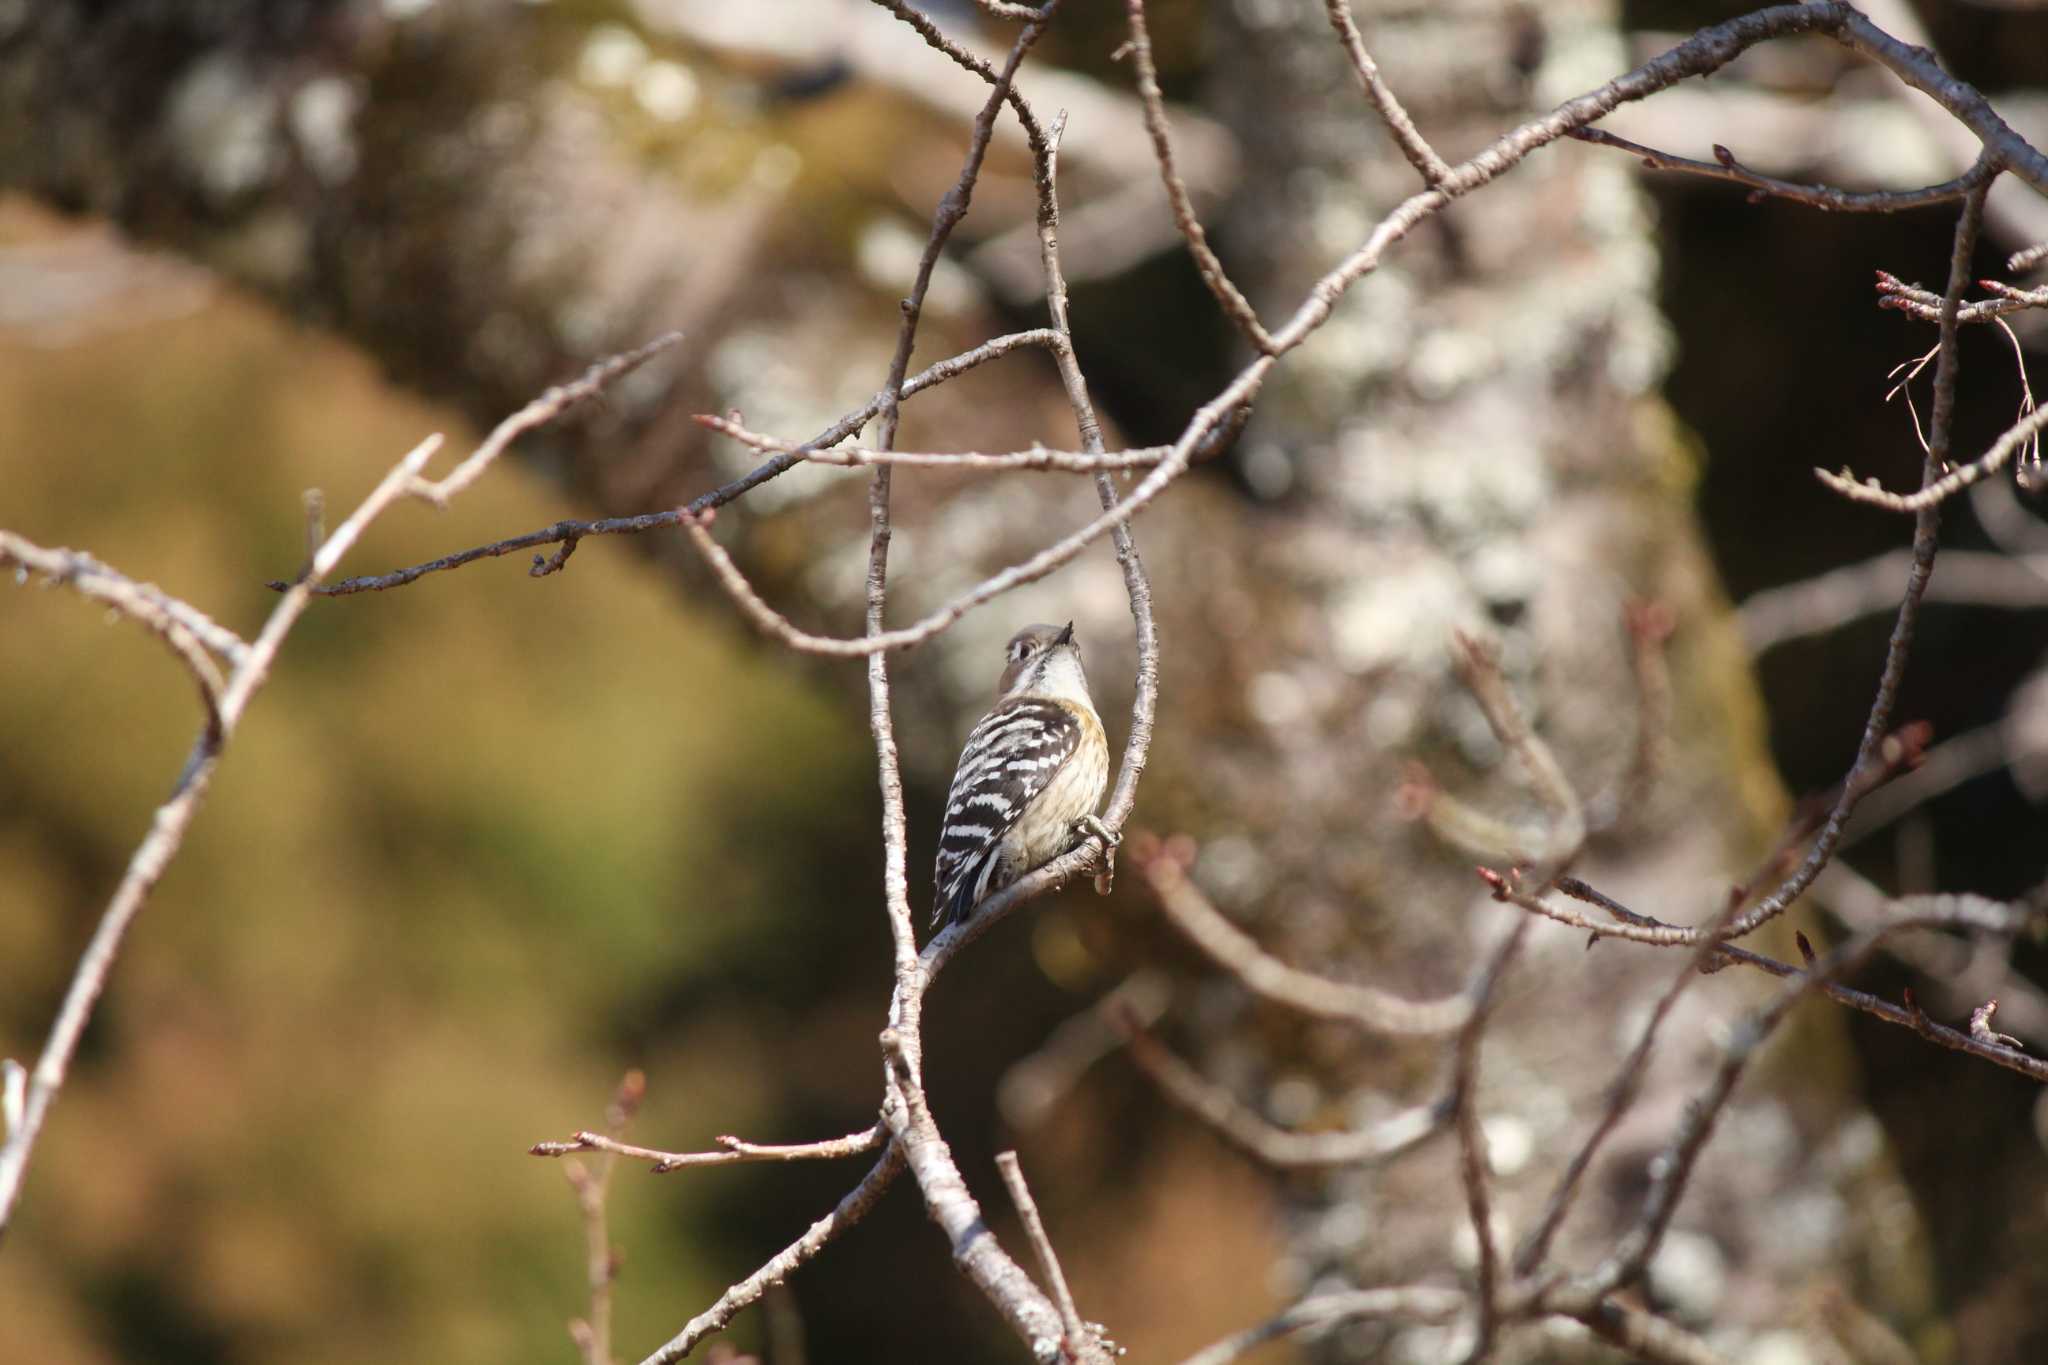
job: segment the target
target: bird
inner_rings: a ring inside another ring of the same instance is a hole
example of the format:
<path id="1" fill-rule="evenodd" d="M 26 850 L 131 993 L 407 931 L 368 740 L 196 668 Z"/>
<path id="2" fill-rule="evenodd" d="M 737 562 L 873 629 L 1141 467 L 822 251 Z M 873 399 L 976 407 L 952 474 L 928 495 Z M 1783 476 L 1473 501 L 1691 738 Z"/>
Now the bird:
<path id="1" fill-rule="evenodd" d="M 994 707 L 970 730 L 949 790 L 936 856 L 933 925 L 937 930 L 965 922 L 980 901 L 1068 849 L 1082 830 L 1113 848 L 1118 839 L 1094 814 L 1108 781 L 1108 741 L 1091 699 L 1071 621 L 1063 627 L 1042 624 L 1025 627 L 1009 641 Z"/>

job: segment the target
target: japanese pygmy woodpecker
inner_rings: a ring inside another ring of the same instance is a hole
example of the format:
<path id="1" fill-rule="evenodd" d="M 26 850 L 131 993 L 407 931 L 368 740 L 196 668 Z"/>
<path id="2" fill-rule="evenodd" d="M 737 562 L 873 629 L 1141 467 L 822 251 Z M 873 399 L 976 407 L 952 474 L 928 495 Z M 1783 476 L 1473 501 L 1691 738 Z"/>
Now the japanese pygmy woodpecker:
<path id="1" fill-rule="evenodd" d="M 971 730 L 953 776 L 938 845 L 933 925 L 943 927 L 966 920 L 978 902 L 1068 849 L 1080 826 L 1113 844 L 1115 840 L 1093 814 L 1108 781 L 1107 737 L 1091 700 L 1071 621 L 1063 628 L 1035 624 L 1017 633 L 1008 644 L 995 707 Z"/>

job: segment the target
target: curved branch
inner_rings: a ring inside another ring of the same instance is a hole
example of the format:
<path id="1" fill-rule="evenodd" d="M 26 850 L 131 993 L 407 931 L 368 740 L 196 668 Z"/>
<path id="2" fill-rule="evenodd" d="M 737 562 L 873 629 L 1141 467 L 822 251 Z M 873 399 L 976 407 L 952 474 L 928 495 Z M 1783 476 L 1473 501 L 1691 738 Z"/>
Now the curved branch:
<path id="1" fill-rule="evenodd" d="M 1277 1127 L 1172 1053 L 1133 1018 L 1111 1015 L 1128 1042 L 1131 1057 L 1166 1096 L 1247 1155 L 1276 1169 L 1308 1169 L 1376 1164 L 1411 1150 L 1449 1126 L 1455 1105 L 1448 1099 L 1405 1109 L 1362 1129 L 1305 1133 Z"/>
<path id="2" fill-rule="evenodd" d="M 815 1222 L 795 1241 L 746 1278 L 730 1286 L 713 1305 L 690 1320 L 678 1334 L 643 1360 L 641 1365 L 675 1365 L 707 1337 L 725 1328 L 740 1311 L 754 1303 L 871 1210 L 906 1165 L 899 1146 L 892 1141 L 874 1167 L 829 1213 Z"/>
<path id="3" fill-rule="evenodd" d="M 1190 880 L 1180 863 L 1160 848 L 1133 850 L 1141 871 L 1168 920 L 1219 965 L 1256 994 L 1304 1015 L 1353 1023 L 1370 1031 L 1399 1036 L 1436 1036 L 1457 1031 L 1472 1017 L 1472 1001 L 1463 993 L 1429 1001 L 1413 1001 L 1375 987 L 1336 981 L 1288 965 L 1266 954 L 1255 941 L 1228 921 Z"/>

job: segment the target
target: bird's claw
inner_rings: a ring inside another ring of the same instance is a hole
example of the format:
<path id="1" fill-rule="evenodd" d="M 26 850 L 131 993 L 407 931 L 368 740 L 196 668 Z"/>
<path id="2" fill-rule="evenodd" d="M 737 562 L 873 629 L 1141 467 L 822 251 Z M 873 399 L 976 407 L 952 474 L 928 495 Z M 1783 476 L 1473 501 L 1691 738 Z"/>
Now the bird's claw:
<path id="1" fill-rule="evenodd" d="M 1106 850 L 1113 851 L 1121 844 L 1121 835 L 1109 829 L 1100 818 L 1091 813 L 1077 818 L 1072 824 L 1077 833 L 1100 840 Z"/>
<path id="2" fill-rule="evenodd" d="M 1094 879 L 1098 895 L 1108 895 L 1113 885 L 1116 851 L 1121 842 L 1121 836 L 1107 827 L 1096 815 L 1089 814 L 1078 818 L 1073 823 L 1073 828 L 1080 837 L 1099 840 L 1102 846 L 1103 866 Z"/>

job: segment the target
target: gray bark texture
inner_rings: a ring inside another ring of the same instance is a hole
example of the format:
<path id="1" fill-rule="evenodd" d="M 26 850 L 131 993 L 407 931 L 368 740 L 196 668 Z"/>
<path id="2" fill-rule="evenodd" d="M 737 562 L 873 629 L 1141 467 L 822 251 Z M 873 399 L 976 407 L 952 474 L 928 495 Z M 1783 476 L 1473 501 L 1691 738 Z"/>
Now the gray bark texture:
<path id="1" fill-rule="evenodd" d="M 1746 658 L 1691 518 L 1695 452 L 1658 395 L 1672 345 L 1654 302 L 1658 261 L 1628 158 L 1562 143 L 1447 212 L 1401 245 L 1266 387 L 1231 469 L 1180 485 L 1138 522 L 1164 639 L 1162 715 L 1135 823 L 1196 836 L 1195 881 L 1277 957 L 1423 999 L 1460 990 L 1520 912 L 1489 900 L 1464 854 L 1397 809 L 1412 764 L 1502 819 L 1539 827 L 1542 811 L 1450 669 L 1452 627 L 1495 637 L 1514 690 L 1584 796 L 1613 788 L 1638 744 L 1625 604 L 1654 599 L 1673 612 L 1671 749 L 1655 787 L 1591 843 L 1582 874 L 1641 911 L 1689 924 L 1712 914 L 1783 817 Z M 955 171 L 963 127 L 897 108 L 893 143 L 833 148 L 798 105 L 754 111 L 714 148 L 674 145 L 656 122 L 570 73 L 578 22 L 534 5 L 464 0 L 401 22 L 370 3 L 101 4 L 40 0 L 0 36 L 0 184 L 118 223 L 357 341 L 401 381 L 493 418 L 597 356 L 679 327 L 689 340 L 533 452 L 594 516 L 672 507 L 754 462 L 688 422 L 687 413 L 742 408 L 751 427 L 801 438 L 871 394 L 885 372 L 899 282 L 867 286 L 820 261 L 843 251 L 862 200 L 936 192 Z M 1733 1347 L 1814 1318 L 1816 1296 L 1844 1295 L 1911 1333 L 1933 1312 L 1917 1223 L 1851 1075 L 1835 1019 L 1817 1003 L 1773 1044 L 1721 1121 L 1646 1289 L 1655 1307 Z M 1417 181 L 1364 105 L 1318 5 L 1217 4 L 1196 101 L 1239 140 L 1239 184 L 1210 227 L 1244 291 L 1272 319 Z M 1536 925 L 1484 1042 L 1478 1100 L 1497 1173 L 1495 1210 L 1510 1248 L 1603 1104 L 1603 1088 L 1680 961 L 1672 954 Z M 1177 989 L 1161 1033 L 1253 1108 L 1293 1125 L 1347 1127 L 1440 1093 L 1444 1040 L 1383 1040 L 1290 1017 L 1200 966 L 1128 889 L 1089 934 L 1107 956 L 1171 962 Z M 1359 6 L 1380 68 L 1448 159 L 1629 65 L 1609 5 L 1433 6 L 1394 1 Z M 1473 1256 L 1451 1138 L 1378 1168 L 1288 1178 L 1281 1293 L 1469 1274 Z M 1114 740 L 1130 686 L 1123 588 L 1106 543 L 1063 574 L 975 615 L 899 669 L 899 727 L 912 780 L 940 791 L 1001 642 L 1022 621 L 1076 619 Z M 1094 495 L 1078 478 L 898 478 L 894 611 L 906 620 L 1086 518 Z M 857 629 L 864 533 L 858 477 L 808 469 L 727 510 L 718 531 L 768 597 L 811 628 Z M 1719 1058 L 1722 1032 L 1763 986 L 1727 971 L 1690 990 L 1560 1244 L 1566 1263 L 1591 1265 L 1640 1206 L 1652 1157 Z M 1005 360 L 906 408 L 905 449 L 1073 445 L 1050 364 Z M 920 364 L 1003 329 L 973 300 L 936 308 Z M 1392 1328 L 1362 1325 L 1321 1340 L 1320 1359 L 1379 1359 Z M 1595 1348 L 1529 1331 L 1505 1342 L 1502 1359 L 1569 1359 Z M 901 59 L 922 81 L 975 83 L 905 36 Z M 1028 196 L 991 179 L 975 213 L 1028 222 Z M 1406 1328 L 1408 1359 L 1441 1359 L 1443 1328 Z M 679 538 L 645 544 L 710 592 Z M 1068 129 L 1070 163 L 1092 132 Z"/>
<path id="2" fill-rule="evenodd" d="M 1559 148 L 1453 208 L 1353 291 L 1326 332 L 1267 391 L 1241 449 L 1254 486 L 1272 486 L 1274 502 L 1245 518 L 1243 633 L 1230 646 L 1243 697 L 1231 744 L 1161 748 L 1177 789 L 1227 793 L 1229 812 L 1196 872 L 1286 960 L 1419 993 L 1452 990 L 1509 925 L 1473 882 L 1470 861 L 1387 814 L 1404 765 L 1420 756 L 1455 790 L 1513 818 L 1541 816 L 1450 669 L 1445 626 L 1464 622 L 1497 635 L 1516 693 L 1589 800 L 1627 766 L 1636 716 L 1621 613 L 1628 599 L 1654 599 L 1674 609 L 1672 753 L 1650 798 L 1593 843 L 1587 879 L 1667 919 L 1703 919 L 1781 816 L 1746 662 L 1690 515 L 1695 450 L 1657 394 L 1672 346 L 1655 304 L 1658 261 L 1630 162 Z M 1833 1285 L 1908 1326 L 1929 1306 L 1912 1214 L 1843 1063 L 1834 1021 L 1813 1013 L 1726 1114 L 1651 1278 L 1652 1300 L 1692 1326 L 1767 1328 L 1803 1317 L 1802 1297 Z M 1368 119 L 1318 7 L 1227 7 L 1205 102 L 1245 141 L 1246 182 L 1218 231 L 1248 295 L 1269 310 L 1295 299 L 1329 255 L 1416 183 L 1412 167 Z M 1602 1087 L 1675 964 L 1653 954 L 1539 927 L 1481 1055 L 1481 1109 L 1507 1163 L 1495 1208 L 1511 1241 L 1525 1233 L 1551 1177 L 1603 1105 Z M 1447 160 L 1469 154 L 1505 126 L 1628 64 L 1608 5 L 1497 10 L 1395 4 L 1357 7 L 1380 67 Z M 1390 1168 L 1295 1184 L 1290 1244 L 1300 1287 L 1402 1279 L 1456 1187 L 1455 1152 L 1440 1146 Z M 1406 1092 L 1430 1045 L 1273 1035 L 1257 1009 L 1228 999 L 1193 1015 L 1213 1071 L 1297 1104 L 1306 1049 L 1319 1111 L 1358 1120 Z M 1649 1162 L 1718 1055 L 1715 1034 L 1755 984 L 1720 976 L 1683 997 L 1645 1089 L 1614 1138 L 1564 1245 L 1594 1256 L 1645 1192 Z M 1376 1335 L 1366 1329 L 1326 1347 L 1330 1359 L 1366 1358 Z M 1558 1343 L 1528 1340 L 1529 1358 L 1549 1358 Z"/>

